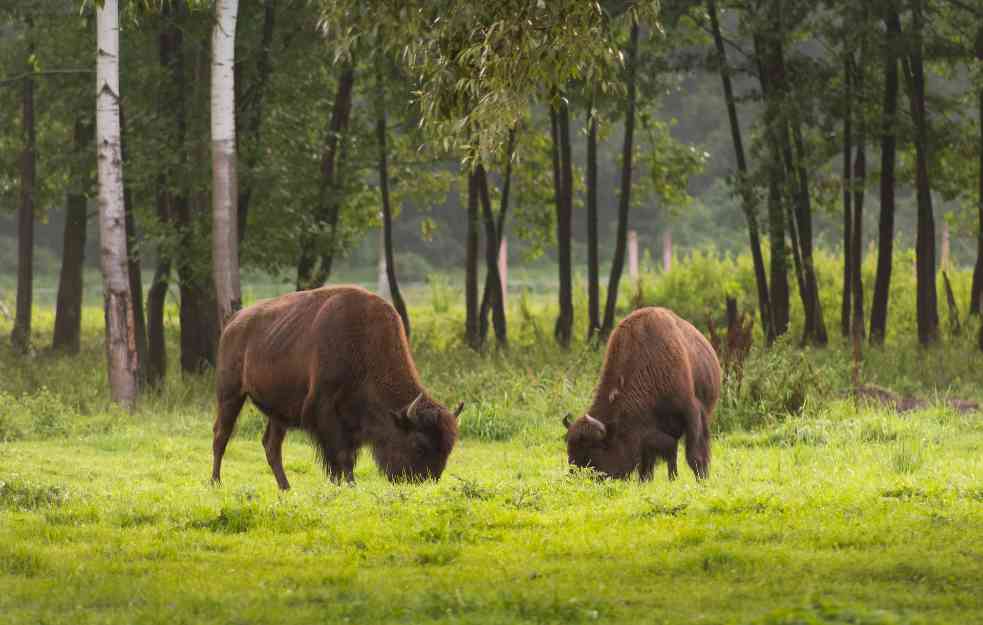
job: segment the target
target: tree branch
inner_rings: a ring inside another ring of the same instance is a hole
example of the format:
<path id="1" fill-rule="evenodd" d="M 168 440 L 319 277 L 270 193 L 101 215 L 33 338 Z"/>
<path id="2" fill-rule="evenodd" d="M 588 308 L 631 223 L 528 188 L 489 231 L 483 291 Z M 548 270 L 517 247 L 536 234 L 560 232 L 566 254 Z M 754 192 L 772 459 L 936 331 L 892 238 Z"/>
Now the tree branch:
<path id="1" fill-rule="evenodd" d="M 7 86 L 18 82 L 26 78 L 50 75 L 75 74 L 95 74 L 95 69 L 55 69 L 35 72 L 27 72 L 4 79 L 0 80 L 0 87 Z"/>

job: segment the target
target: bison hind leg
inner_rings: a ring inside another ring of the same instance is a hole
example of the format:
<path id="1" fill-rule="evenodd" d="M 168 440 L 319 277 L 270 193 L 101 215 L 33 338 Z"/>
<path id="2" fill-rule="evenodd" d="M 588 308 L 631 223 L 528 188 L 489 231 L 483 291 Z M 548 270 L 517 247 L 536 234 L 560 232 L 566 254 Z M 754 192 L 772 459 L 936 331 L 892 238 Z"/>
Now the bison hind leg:
<path id="1" fill-rule="evenodd" d="M 245 400 L 245 397 L 238 388 L 225 390 L 220 388 L 218 395 L 218 402 L 216 418 L 213 428 L 213 457 L 212 482 L 218 484 L 221 480 L 221 464 L 228 443 Z"/>
<path id="2" fill-rule="evenodd" d="M 282 446 L 286 433 L 286 427 L 270 418 L 263 436 L 263 444 L 268 462 L 273 472 L 279 488 L 282 490 L 289 490 L 290 486 L 285 473 L 282 462 Z"/>

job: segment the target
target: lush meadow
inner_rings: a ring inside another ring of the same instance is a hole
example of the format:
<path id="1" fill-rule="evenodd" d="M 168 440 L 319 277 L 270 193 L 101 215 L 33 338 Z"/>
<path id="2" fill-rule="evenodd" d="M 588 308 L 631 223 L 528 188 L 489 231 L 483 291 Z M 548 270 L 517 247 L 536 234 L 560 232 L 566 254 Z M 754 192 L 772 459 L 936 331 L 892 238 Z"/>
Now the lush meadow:
<path id="1" fill-rule="evenodd" d="M 850 357 L 828 313 L 832 345 L 826 350 L 799 350 L 793 337 L 770 350 L 753 349 L 740 380 L 728 376 L 717 416 L 711 479 L 698 484 L 687 469 L 671 484 L 660 466 L 653 483 L 599 481 L 567 471 L 560 419 L 565 412 L 580 413 L 589 401 L 602 354 L 580 341 L 568 352 L 552 346 L 552 301 L 540 295 L 516 293 L 509 300 L 511 349 L 475 354 L 462 345 L 460 298 L 451 284 L 440 280 L 411 294 L 416 361 L 433 395 L 448 402 L 465 400 L 461 439 L 439 484 L 389 485 L 364 453 L 354 487 L 329 484 L 302 435 L 289 435 L 283 456 L 294 490 L 278 493 L 259 442 L 264 419 L 248 406 L 225 459 L 222 486 L 210 486 L 212 376 L 182 377 L 176 370 L 176 314 L 170 314 L 171 370 L 163 389 L 145 395 L 132 415 L 111 406 L 106 388 L 101 309 L 85 308 L 82 353 L 76 357 L 55 356 L 40 348 L 29 359 L 14 355 L 5 340 L 0 351 L 0 623 L 429 623 L 699 622 L 704 623 L 968 623 L 983 619 L 983 414 L 957 414 L 940 401 L 946 397 L 983 400 L 979 357 L 966 333 L 926 352 L 915 348 L 901 291 L 889 346 L 865 352 L 863 379 L 931 400 L 931 408 L 902 415 L 849 399 Z M 698 257 L 679 268 L 692 276 L 649 276 L 623 302 L 674 304 L 695 319 L 722 312 L 721 292 L 743 293 L 740 258 L 730 274 Z M 39 306 L 35 319 L 35 344 L 50 341 L 51 312 Z M 0 319 L 0 334 L 9 334 L 11 324 Z M 683 287 L 704 283 L 706 293 Z"/>

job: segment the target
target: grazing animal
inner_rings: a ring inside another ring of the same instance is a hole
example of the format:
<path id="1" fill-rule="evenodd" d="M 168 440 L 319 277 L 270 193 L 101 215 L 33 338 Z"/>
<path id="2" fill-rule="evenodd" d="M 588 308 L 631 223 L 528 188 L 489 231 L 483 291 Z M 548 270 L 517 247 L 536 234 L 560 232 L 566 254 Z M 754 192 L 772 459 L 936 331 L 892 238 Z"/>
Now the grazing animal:
<path id="1" fill-rule="evenodd" d="M 456 441 L 462 402 L 453 413 L 431 398 L 421 384 L 399 315 L 387 301 L 357 286 L 335 286 L 297 292 L 262 301 L 238 312 L 225 328 L 220 339 L 217 375 L 217 414 L 214 426 L 212 481 L 219 483 L 222 457 L 245 399 L 250 398 L 269 420 L 262 440 L 268 461 L 281 490 L 290 488 L 282 463 L 282 445 L 287 429 L 303 429 L 309 434 L 332 481 L 352 480 L 358 449 L 368 444 L 380 469 L 393 481 L 439 479 Z"/>
<path id="2" fill-rule="evenodd" d="M 680 437 L 685 436 L 687 462 L 698 479 L 708 478 L 710 461 L 710 419 L 720 393 L 721 372 L 718 359 L 710 344 L 694 326 L 666 308 L 651 307 L 637 310 L 623 320 L 610 336 L 600 378 L 592 405 L 586 414 L 571 423 L 569 414 L 564 418 L 569 463 L 581 467 L 590 467 L 610 477 L 625 479 L 637 468 L 641 480 L 650 480 L 656 460 L 660 458 L 667 460 L 669 479 L 677 477 L 677 444 Z"/>

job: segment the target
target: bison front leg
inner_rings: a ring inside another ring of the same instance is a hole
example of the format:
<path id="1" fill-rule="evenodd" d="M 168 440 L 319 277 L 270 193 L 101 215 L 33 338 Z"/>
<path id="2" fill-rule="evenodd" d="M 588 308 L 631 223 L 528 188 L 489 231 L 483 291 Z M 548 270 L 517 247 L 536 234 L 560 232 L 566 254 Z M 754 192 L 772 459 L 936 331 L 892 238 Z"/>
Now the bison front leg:
<path id="1" fill-rule="evenodd" d="M 272 470 L 278 485 L 281 490 L 289 490 L 290 486 L 285 473 L 282 462 L 282 446 L 286 433 L 286 427 L 269 418 L 263 437 L 263 444 L 268 462 Z"/>
<path id="2" fill-rule="evenodd" d="M 349 483 L 354 483 L 354 468 L 357 455 L 357 448 L 339 425 L 331 423 L 321 423 L 316 435 L 319 456 L 331 481 L 339 485 L 343 480 Z"/>
<path id="3" fill-rule="evenodd" d="M 685 441 L 687 462 L 698 480 L 709 478 L 710 456 L 710 441 L 709 432 L 705 425 L 701 406 L 694 405 L 686 416 L 686 428 Z"/>
<path id="4" fill-rule="evenodd" d="M 677 475 L 677 452 L 678 440 L 665 432 L 656 431 L 647 438 L 642 457 L 642 466 L 640 470 L 640 479 L 647 481 L 651 479 L 655 462 L 659 457 L 667 462 L 669 479 L 674 480 Z"/>

